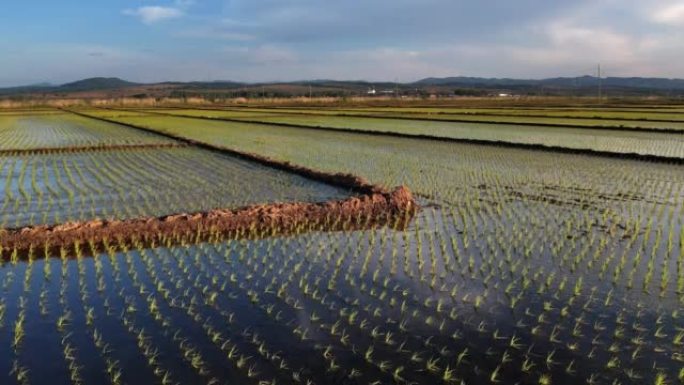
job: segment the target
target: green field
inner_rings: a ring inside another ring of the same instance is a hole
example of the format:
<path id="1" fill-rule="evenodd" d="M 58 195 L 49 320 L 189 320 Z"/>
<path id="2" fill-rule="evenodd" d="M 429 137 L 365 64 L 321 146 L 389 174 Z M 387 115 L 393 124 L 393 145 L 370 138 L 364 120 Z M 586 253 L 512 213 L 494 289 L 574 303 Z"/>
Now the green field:
<path id="1" fill-rule="evenodd" d="M 241 160 L 191 148 L 155 148 L 156 145 L 184 145 L 165 137 L 109 123 L 102 122 L 71 114 L 48 116 L 27 115 L 20 117 L 0 118 L 0 177 L 3 184 L 3 198 L 0 213 L 0 227 L 13 228 L 29 225 L 52 224 L 99 218 L 122 219 L 244 206 L 250 204 L 280 201 L 322 201 L 346 195 L 343 191 Z M 39 153 L 27 156 L 18 152 L 35 150 Z M 87 150 L 94 146 L 102 151 Z M 152 146 L 145 148 L 136 148 L 140 145 Z M 108 146 L 117 146 L 108 151 Z"/>
<path id="2" fill-rule="evenodd" d="M 413 108 L 409 107 L 397 108 L 379 108 L 330 108 L 326 109 L 288 108 L 231 108 L 222 112 L 240 114 L 255 113 L 301 115 L 341 116 L 358 117 L 370 116 L 380 118 L 399 118 L 403 119 L 485 123 L 516 124 L 526 124 L 548 126 L 572 126 L 580 128 L 600 127 L 617 129 L 621 128 L 655 130 L 684 130 L 684 114 L 678 113 L 625 111 L 621 112 L 610 111 L 572 110 L 527 110 L 505 109 L 485 109 Z M 204 110 L 185 110 L 192 114 L 202 115 L 201 111 L 210 116 L 221 113 L 220 110 L 202 109 Z M 165 109 L 164 112 L 181 113 L 176 111 Z"/>
<path id="3" fill-rule="evenodd" d="M 126 129 L 119 126 L 91 120 L 71 114 L 57 114 L 55 115 L 20 115 L 6 116 L 0 115 L 0 150 L 21 150 L 51 148 L 62 148 L 86 146 L 129 145 L 138 144 L 161 144 L 171 142 L 165 138 L 134 130 Z"/>
<path id="4" fill-rule="evenodd" d="M 77 112 L 332 173 L 351 173 L 388 187 L 407 185 L 423 206 L 407 228 L 381 227 L 350 231 L 322 231 L 248 239 L 239 237 L 179 245 L 131 246 L 86 256 L 4 261 L 0 274 L 0 383 L 72 384 L 402 384 L 676 384 L 684 378 L 684 154 L 682 134 L 577 128 L 461 123 L 333 116 L 326 112 L 303 115 L 253 110 L 210 111 L 187 108 L 153 110 L 161 113 L 263 121 L 259 124 L 152 114 L 144 111 L 79 108 Z M 348 196 L 348 192 L 185 143 L 179 148 L 111 149 L 0 155 L 3 227 L 100 217 L 132 217 L 273 201 L 318 201 Z M 147 131 L 63 113 L 54 117 L 0 117 L 0 141 L 7 149 L 98 144 L 175 142 Z M 557 146 L 554 150 L 382 135 L 383 131 L 403 134 Z M 658 156 L 651 160 L 610 155 L 631 152 Z M 562 150 L 604 150 L 603 155 Z M 281 126 L 267 123 L 286 123 L 305 127 Z M 350 129 L 331 131 L 316 126 Z M 45 361 L 32 360 L 40 352 Z"/>
<path id="5" fill-rule="evenodd" d="M 251 122 L 285 124 L 306 127 L 323 127 L 355 131 L 387 132 L 408 135 L 420 135 L 441 138 L 533 145 L 579 149 L 616 153 L 632 153 L 684 159 L 684 135 L 677 133 L 662 133 L 559 127 L 549 126 L 545 127 L 518 125 L 443 122 L 435 121 L 417 121 L 385 118 L 387 119 L 310 115 L 268 114 L 259 116 L 230 111 L 223 115 L 212 111 L 207 115 L 203 115 L 206 111 L 196 111 L 194 116 L 205 116 L 217 118 L 225 117 L 232 120 L 243 120 Z M 175 127 L 231 127 L 235 122 L 217 123 L 192 119 L 165 117 L 156 115 L 128 116 L 115 117 L 120 121 L 171 130 Z M 186 114 L 186 110 L 165 111 L 163 113 L 193 116 L 193 114 Z M 105 112 L 99 116 L 116 116 L 117 112 Z M 236 124 L 241 127 L 245 125 Z"/>
<path id="6" fill-rule="evenodd" d="M 538 109 L 488 108 L 484 109 L 474 108 L 408 108 L 388 108 L 380 109 L 370 108 L 348 109 L 338 109 L 342 111 L 361 111 L 382 113 L 386 112 L 406 114 L 431 115 L 451 115 L 500 116 L 533 117 L 564 118 L 566 122 L 576 122 L 571 119 L 593 119 L 597 121 L 615 119 L 620 120 L 653 121 L 661 120 L 663 121 L 684 122 L 684 110 L 660 109 L 641 110 L 637 109 L 573 109 L 569 108 L 563 109 Z"/>

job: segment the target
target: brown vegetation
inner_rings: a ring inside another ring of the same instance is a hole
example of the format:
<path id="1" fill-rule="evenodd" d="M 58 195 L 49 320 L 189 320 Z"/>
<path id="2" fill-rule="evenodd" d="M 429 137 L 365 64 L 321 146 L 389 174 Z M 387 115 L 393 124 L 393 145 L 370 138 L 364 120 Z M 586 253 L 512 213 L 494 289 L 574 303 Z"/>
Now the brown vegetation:
<path id="1" fill-rule="evenodd" d="M 130 127 L 174 139 L 182 143 L 249 160 L 335 186 L 345 188 L 360 194 L 343 200 L 314 203 L 294 202 L 258 205 L 235 209 L 222 209 L 190 214 L 184 213 L 160 217 L 138 218 L 127 220 L 96 220 L 49 226 L 32 226 L 16 229 L 0 229 L 0 252 L 3 258 L 27 258 L 65 253 L 71 255 L 83 253 L 82 245 L 89 245 L 87 252 L 101 251 L 113 247 L 127 247 L 133 244 L 152 246 L 159 244 L 167 245 L 232 237 L 260 237 L 278 234 L 289 234 L 312 230 L 331 231 L 365 229 L 381 225 L 405 226 L 419 208 L 409 189 L 403 186 L 390 191 L 355 175 L 339 173 L 329 173 L 295 165 L 254 154 L 246 153 L 132 125 L 123 124 Z M 84 117 L 110 122 L 110 120 L 73 112 Z"/>
<path id="2" fill-rule="evenodd" d="M 148 89 L 145 97 L 137 96 L 133 93 L 115 93 L 104 91 L 79 94 L 43 96 L 28 96 L 20 100 L 0 99 L 0 109 L 48 107 L 105 106 L 135 107 L 192 106 L 267 106 L 294 107 L 441 107 L 471 107 L 476 108 L 491 107 L 495 108 L 506 107 L 600 107 L 604 108 L 628 106 L 649 108 L 656 106 L 682 106 L 682 98 L 650 97 L 635 97 L 605 98 L 599 103 L 595 97 L 531 96 L 524 96 L 512 98 L 465 96 L 445 96 L 429 98 L 413 96 L 404 96 L 400 98 L 393 96 L 358 96 L 336 97 L 329 96 L 260 97 L 249 98 L 241 97 L 222 98 L 209 96 L 173 97 L 168 91 L 174 89 L 171 87 L 160 92 Z"/>
<path id="3" fill-rule="evenodd" d="M 207 212 L 125 220 L 96 220 L 49 226 L 40 226 L 0 230 L 0 250 L 4 259 L 31 258 L 61 254 L 78 255 L 107 250 L 112 247 L 120 249 L 134 245 L 151 247 L 162 244 L 167 246 L 192 242 L 219 240 L 228 237 L 240 237 L 257 238 L 275 235 L 295 234 L 307 231 L 346 231 L 372 228 L 383 224 L 403 228 L 413 216 L 418 207 L 410 191 L 405 187 L 400 187 L 391 192 L 375 192 L 342 200 L 319 203 L 284 203 L 257 205 L 231 210 L 214 210 Z M 338 184 L 350 183 L 349 179 L 341 179 Z"/>

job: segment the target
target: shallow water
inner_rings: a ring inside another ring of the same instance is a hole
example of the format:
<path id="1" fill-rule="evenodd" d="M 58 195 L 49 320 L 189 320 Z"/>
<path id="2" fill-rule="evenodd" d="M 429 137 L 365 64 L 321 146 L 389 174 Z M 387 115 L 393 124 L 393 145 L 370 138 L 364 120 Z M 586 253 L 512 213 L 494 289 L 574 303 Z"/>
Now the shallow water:
<path id="1" fill-rule="evenodd" d="M 132 384 L 154 378 L 154 367 L 181 383 L 206 382 L 215 377 L 219 383 L 254 383 L 276 379 L 278 383 L 293 383 L 292 374 L 319 383 L 395 382 L 394 373 L 405 380 L 423 383 L 438 382 L 447 367 L 467 383 L 486 383 L 496 371 L 505 382 L 536 383 L 541 375 L 550 374 L 554 384 L 585 383 L 592 375 L 598 384 L 618 378 L 624 383 L 651 383 L 659 372 L 675 379 L 681 364 L 675 359 L 679 349 L 673 341 L 684 326 L 681 295 L 671 289 L 663 294 L 615 286 L 594 269 L 580 268 L 574 273 L 550 253 L 533 253 L 529 258 L 515 246 L 516 234 L 508 234 L 508 240 L 489 244 L 490 224 L 469 235 L 460 234 L 461 221 L 438 209 L 425 209 L 407 231 L 384 229 L 346 233 L 315 233 L 256 241 L 238 240 L 169 249 L 147 249 L 74 260 L 49 259 L 51 276 L 46 280 L 43 260 L 32 263 L 28 293 L 23 284 L 28 265 L 21 263 L 0 268 L 6 325 L 13 325 L 21 297 L 26 298 L 27 336 L 16 353 L 8 348 L 2 365 L 18 360 L 23 367 L 36 368 L 30 358 L 39 346 L 50 345 L 40 352 L 41 360 L 54 363 L 35 372 L 32 383 L 68 383 L 60 341 L 65 335 L 77 349 L 76 356 L 87 384 L 101 380 L 103 362 L 116 358 Z M 91 340 L 97 329 L 113 350 L 97 350 Z M 230 360 L 227 355 L 232 348 L 249 358 L 247 366 L 237 367 L 238 357 Z M 56 319 L 70 310 L 73 320 L 63 331 L 57 328 Z M 184 357 L 189 347 L 202 358 L 198 370 Z M 145 350 L 159 352 L 156 365 L 144 365 Z M 47 293 L 48 315 L 39 315 L 41 292 Z M 9 344 L 11 328 L 4 327 L 0 343 Z M 93 325 L 86 325 L 86 309 L 93 308 Z M 433 373 L 425 367 L 431 358 L 439 369 Z M 142 330 L 145 348 L 136 344 Z M 583 282 L 578 294 L 573 290 L 579 279 Z M 502 254 L 512 244 L 510 259 Z M 465 237 L 473 237 L 467 247 L 463 245 Z M 523 363 L 535 366 L 522 371 Z"/>
<path id="2" fill-rule="evenodd" d="M 684 329 L 684 259 L 682 226 L 684 205 L 684 168 L 675 165 L 445 143 L 208 122 L 178 129 L 222 144 L 323 170 L 352 172 L 388 186 L 406 183 L 420 196 L 423 209 L 410 227 L 402 232 L 386 228 L 351 232 L 320 232 L 255 240 L 233 240 L 180 247 L 117 251 L 89 258 L 7 263 L 0 268 L 0 347 L 0 383 L 18 384 L 15 366 L 34 384 L 69 384 L 73 375 L 87 384 L 113 383 L 119 372 L 125 384 L 174 383 L 258 384 L 262 382 L 331 384 L 404 383 L 443 383 L 446 376 L 456 384 L 506 383 L 537 384 L 549 377 L 552 384 L 652 384 L 659 375 L 675 384 L 682 368 Z M 209 180 L 215 170 L 193 156 L 175 161 L 176 148 L 155 164 L 136 152 L 118 162 L 119 156 L 99 157 L 69 161 L 83 166 L 83 176 L 73 177 L 121 198 L 121 214 L 146 210 L 144 180 L 159 173 L 161 181 L 151 191 L 167 191 L 163 172 L 183 164 L 198 171 L 194 180 Z M 13 346 L 19 310 L 25 309 L 25 338 Z M 62 193 L 57 179 L 70 179 L 60 167 L 48 175 L 49 184 Z M 131 178 L 106 178 L 84 166 L 127 175 Z M 164 194 L 158 202 L 174 202 L 175 194 Z M 148 124 L 171 125 L 179 121 L 162 119 Z M 197 186 L 189 181 L 177 196 Z M 130 181 L 120 193 L 116 186 Z M 234 189 L 241 198 L 245 189 Z M 67 313 L 69 322 L 58 322 Z"/>
<path id="3" fill-rule="evenodd" d="M 18 227 L 28 225 L 62 223 L 68 221 L 102 218 L 124 219 L 142 216 L 159 216 L 178 213 L 203 211 L 220 208 L 234 208 L 252 204 L 295 201 L 316 202 L 349 197 L 351 192 L 281 171 L 270 169 L 251 162 L 194 149 L 185 148 L 40 155 L 30 157 L 0 156 L 4 166 L 0 170 L 0 178 L 5 184 L 1 201 L 0 222 L 5 227 Z"/>
<path id="4" fill-rule="evenodd" d="M 8 116 L 0 115 L 0 150 L 11 150 L 89 146 L 135 144 L 153 144 L 172 143 L 173 141 L 159 136 L 113 124 L 92 120 L 71 114 L 48 115 L 44 114 L 33 115 L 25 114 L 26 115 Z"/>

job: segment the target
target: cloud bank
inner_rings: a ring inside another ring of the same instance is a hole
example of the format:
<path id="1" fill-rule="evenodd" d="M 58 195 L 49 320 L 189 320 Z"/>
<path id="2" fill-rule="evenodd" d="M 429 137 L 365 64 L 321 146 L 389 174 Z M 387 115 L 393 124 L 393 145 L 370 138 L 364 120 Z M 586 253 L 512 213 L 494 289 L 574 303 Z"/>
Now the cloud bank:
<path id="1" fill-rule="evenodd" d="M 69 34 L 69 26 L 51 42 L 1 42 L 7 49 L 0 65 L 0 83 L 26 77 L 26 66 L 32 68 L 37 80 L 68 81 L 89 75 L 118 76 L 137 81 L 230 79 L 244 81 L 296 80 L 318 78 L 410 81 L 429 76 L 473 76 L 539 78 L 553 76 L 577 76 L 594 73 L 597 63 L 601 63 L 608 76 L 643 76 L 684 77 L 684 6 L 684 0 L 577 0 L 570 2 L 553 2 L 538 0 L 520 0 L 515 2 L 450 0 L 349 0 L 342 2 L 311 0 L 199 0 L 157 1 L 127 0 L 128 6 L 118 10 L 118 16 L 108 16 L 120 26 L 108 36 L 96 39 Z M 69 47 L 72 56 L 64 55 L 64 47 Z"/>

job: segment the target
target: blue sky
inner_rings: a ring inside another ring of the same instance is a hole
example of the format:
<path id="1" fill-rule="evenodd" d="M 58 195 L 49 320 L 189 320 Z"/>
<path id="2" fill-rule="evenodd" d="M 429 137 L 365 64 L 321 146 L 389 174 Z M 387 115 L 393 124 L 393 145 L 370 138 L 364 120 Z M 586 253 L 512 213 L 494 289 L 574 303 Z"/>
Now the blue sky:
<path id="1" fill-rule="evenodd" d="M 0 87 L 48 81 L 61 83 L 93 76 L 116 76 L 135 81 L 150 82 L 169 80 L 216 80 L 263 81 L 314 79 L 318 78 L 411 81 L 430 76 L 473 76 L 539 78 L 554 76 L 577 76 L 591 73 L 599 61 L 609 76 L 632 76 L 684 77 L 684 0 L 479 0 L 130 0 L 108 1 L 66 0 L 5 1 L 0 10 Z"/>

